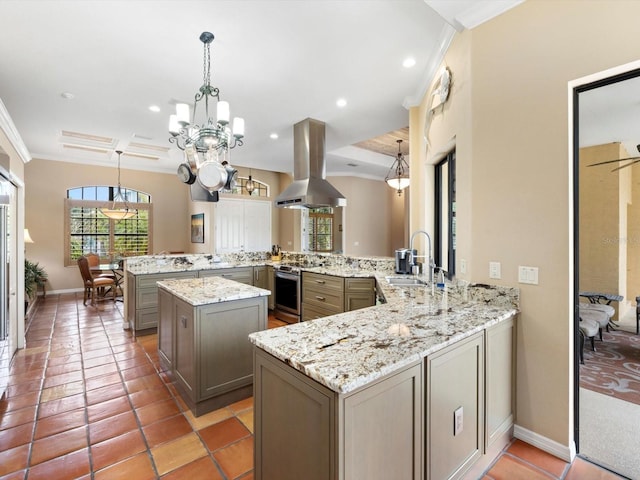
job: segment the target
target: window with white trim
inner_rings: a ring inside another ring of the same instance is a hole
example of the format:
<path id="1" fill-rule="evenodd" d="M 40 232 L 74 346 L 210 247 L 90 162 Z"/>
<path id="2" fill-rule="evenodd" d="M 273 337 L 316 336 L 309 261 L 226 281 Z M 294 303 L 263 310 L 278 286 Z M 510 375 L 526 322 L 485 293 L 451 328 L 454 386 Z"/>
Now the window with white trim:
<path id="1" fill-rule="evenodd" d="M 303 209 L 303 216 L 305 239 L 304 246 L 306 250 L 316 252 L 332 252 L 334 245 L 334 212 L 332 207 L 324 207 L 323 208 L 307 209 Z"/>
<path id="2" fill-rule="evenodd" d="M 79 257 L 88 253 L 97 253 L 103 261 L 110 261 L 127 256 L 146 255 L 152 251 L 152 209 L 151 196 L 143 192 L 122 188 L 122 192 L 126 196 L 129 208 L 137 210 L 137 214 L 133 218 L 119 220 L 109 219 L 99 209 L 111 207 L 113 196 L 118 188 L 114 186 L 84 186 L 67 190 L 67 197 L 65 201 L 65 266 L 74 265 Z"/>

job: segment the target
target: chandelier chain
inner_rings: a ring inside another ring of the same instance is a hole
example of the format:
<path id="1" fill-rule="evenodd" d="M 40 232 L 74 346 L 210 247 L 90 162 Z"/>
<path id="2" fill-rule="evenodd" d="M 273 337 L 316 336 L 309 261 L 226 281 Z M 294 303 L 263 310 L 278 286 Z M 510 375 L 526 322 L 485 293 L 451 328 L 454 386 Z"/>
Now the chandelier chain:
<path id="1" fill-rule="evenodd" d="M 206 42 L 203 57 L 204 55 L 203 62 L 203 84 L 208 87 L 210 84 L 210 44 Z"/>

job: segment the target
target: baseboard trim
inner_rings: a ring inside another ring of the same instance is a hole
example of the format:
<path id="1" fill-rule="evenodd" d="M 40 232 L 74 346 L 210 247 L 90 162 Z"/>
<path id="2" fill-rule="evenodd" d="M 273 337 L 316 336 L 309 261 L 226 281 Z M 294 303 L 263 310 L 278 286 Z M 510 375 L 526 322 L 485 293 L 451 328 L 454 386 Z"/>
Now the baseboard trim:
<path id="1" fill-rule="evenodd" d="M 514 437 L 538 448 L 567 462 L 571 463 L 576 455 L 575 443 L 571 441 L 569 446 L 563 445 L 555 441 L 527 429 L 518 425 L 514 425 Z"/>

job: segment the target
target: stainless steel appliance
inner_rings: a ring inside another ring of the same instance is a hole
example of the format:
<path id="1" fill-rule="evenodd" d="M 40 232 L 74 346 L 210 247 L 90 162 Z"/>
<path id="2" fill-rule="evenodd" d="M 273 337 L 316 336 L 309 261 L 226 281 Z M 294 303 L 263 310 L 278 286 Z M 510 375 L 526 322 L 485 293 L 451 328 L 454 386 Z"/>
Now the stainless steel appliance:
<path id="1" fill-rule="evenodd" d="M 288 323 L 296 323 L 300 321 L 301 311 L 301 279 L 300 266 L 293 264 L 282 264 L 274 266 L 275 272 L 275 308 L 274 313 L 277 318 Z"/>
<path id="2" fill-rule="evenodd" d="M 294 161 L 293 166 L 294 180 L 275 200 L 275 207 L 288 208 L 344 207 L 347 203 L 346 198 L 332 185 L 326 179 L 325 140 L 325 123 L 314 119 L 308 118 L 295 124 L 293 133 L 294 141 Z"/>
<path id="3" fill-rule="evenodd" d="M 395 250 L 395 266 L 396 273 L 401 274 L 410 274 L 412 273 L 411 269 L 413 261 L 413 259 L 417 253 L 416 250 L 412 250 L 404 248 L 402 249 Z"/>

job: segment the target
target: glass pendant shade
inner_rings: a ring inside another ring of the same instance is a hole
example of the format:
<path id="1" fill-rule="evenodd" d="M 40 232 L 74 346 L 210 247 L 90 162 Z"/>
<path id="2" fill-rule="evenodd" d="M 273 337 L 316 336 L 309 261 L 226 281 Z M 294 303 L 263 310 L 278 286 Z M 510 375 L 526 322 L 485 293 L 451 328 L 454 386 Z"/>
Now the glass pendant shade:
<path id="1" fill-rule="evenodd" d="M 107 217 L 115 220 L 119 220 L 131 218 L 137 215 L 137 210 L 130 208 L 127 201 L 126 196 L 122 192 L 120 180 L 120 158 L 123 151 L 115 151 L 118 155 L 118 186 L 111 203 L 110 208 L 101 208 L 100 212 Z"/>
<path id="2" fill-rule="evenodd" d="M 396 189 L 399 196 L 401 195 L 403 189 L 407 188 L 410 184 L 409 167 L 401 151 L 401 147 L 402 139 L 397 140 L 398 146 L 398 152 L 395 160 L 385 178 L 386 183 L 392 188 Z"/>
<path id="3" fill-rule="evenodd" d="M 252 179 L 252 177 L 250 174 L 246 183 L 245 182 L 245 187 L 246 191 L 250 194 L 254 191 L 256 186 Z"/>

